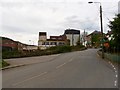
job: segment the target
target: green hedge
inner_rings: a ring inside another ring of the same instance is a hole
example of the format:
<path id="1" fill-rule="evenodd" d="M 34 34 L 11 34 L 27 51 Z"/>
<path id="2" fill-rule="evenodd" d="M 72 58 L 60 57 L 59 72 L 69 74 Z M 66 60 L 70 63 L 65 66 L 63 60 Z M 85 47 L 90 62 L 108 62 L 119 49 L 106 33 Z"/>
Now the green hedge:
<path id="1" fill-rule="evenodd" d="M 41 50 L 29 51 L 21 51 L 23 52 L 17 51 L 10 51 L 4 52 L 2 53 L 2 57 L 3 59 L 16 58 L 27 57 L 38 56 L 47 55 L 56 54 L 68 52 L 82 50 L 86 49 L 85 48 L 85 47 L 81 45 L 77 46 L 70 46 L 66 45 L 68 46 L 59 46 L 51 47 L 45 50 Z"/>
<path id="2" fill-rule="evenodd" d="M 70 52 L 71 51 L 71 47 L 69 46 L 54 46 L 56 47 L 51 47 L 46 50 L 50 52 L 53 54 L 61 53 Z"/>

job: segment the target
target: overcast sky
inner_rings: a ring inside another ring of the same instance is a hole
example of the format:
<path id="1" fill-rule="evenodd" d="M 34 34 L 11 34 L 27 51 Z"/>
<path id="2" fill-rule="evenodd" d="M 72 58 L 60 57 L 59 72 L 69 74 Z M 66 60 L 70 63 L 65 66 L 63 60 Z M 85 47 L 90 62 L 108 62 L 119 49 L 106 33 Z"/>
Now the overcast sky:
<path id="1" fill-rule="evenodd" d="M 81 32 L 81 34 L 85 28 L 86 32 L 90 33 L 95 30 L 96 30 L 100 31 L 99 4 L 95 3 L 91 4 L 86 3 L 91 0 L 88 0 L 0 0 L 0 11 L 3 11 L 1 12 L 0 13 L 0 36 L 2 36 L 10 38 L 14 40 L 19 41 L 23 43 L 29 44 L 33 44 L 37 45 L 38 43 L 38 36 L 39 32 L 47 32 L 48 37 L 48 39 L 50 35 L 59 35 L 63 34 L 65 29 L 71 28 L 75 29 L 79 29 Z M 118 1 L 120 0 L 105 0 L 107 1 L 101 0 L 92 0 L 93 1 L 99 1 L 102 3 L 103 11 L 103 16 L 104 32 L 107 32 L 109 29 L 107 25 L 108 23 L 109 25 L 109 20 L 112 20 L 118 12 Z"/>

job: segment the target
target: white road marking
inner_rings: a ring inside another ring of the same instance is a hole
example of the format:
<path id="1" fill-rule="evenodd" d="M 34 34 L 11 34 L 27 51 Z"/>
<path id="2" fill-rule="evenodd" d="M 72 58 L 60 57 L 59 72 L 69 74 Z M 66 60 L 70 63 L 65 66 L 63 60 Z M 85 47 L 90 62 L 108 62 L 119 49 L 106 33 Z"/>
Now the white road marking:
<path id="1" fill-rule="evenodd" d="M 98 53 L 97 55 L 99 57 L 100 57 Z"/>
<path id="2" fill-rule="evenodd" d="M 113 69 L 116 70 L 116 68 Z"/>
<path id="3" fill-rule="evenodd" d="M 114 85 L 117 86 L 117 81 L 115 81 Z"/>
<path id="4" fill-rule="evenodd" d="M 48 72 L 44 72 L 36 76 L 34 76 L 30 78 L 24 80 L 20 82 L 18 82 L 12 85 L 15 86 L 22 83 L 30 80 L 41 76 L 47 73 Z"/>
<path id="5" fill-rule="evenodd" d="M 117 79 L 118 76 L 119 75 L 115 75 Z"/>
<path id="6" fill-rule="evenodd" d="M 70 62 L 74 59 L 70 59 L 69 62 Z"/>
<path id="7" fill-rule="evenodd" d="M 67 63 L 64 63 L 60 65 L 55 68 L 57 69 L 65 65 Z"/>
<path id="8" fill-rule="evenodd" d="M 117 73 L 117 71 L 114 72 Z"/>
<path id="9" fill-rule="evenodd" d="M 114 65 L 112 64 L 111 65 L 114 69 Z"/>
<path id="10" fill-rule="evenodd" d="M 117 78 L 118 77 L 116 68 L 114 67 L 116 66 L 112 65 L 114 64 L 109 61 L 108 63 L 112 66 L 115 71 L 115 77 Z M 114 81 L 114 85 L 116 88 L 117 84 L 117 80 Z"/>

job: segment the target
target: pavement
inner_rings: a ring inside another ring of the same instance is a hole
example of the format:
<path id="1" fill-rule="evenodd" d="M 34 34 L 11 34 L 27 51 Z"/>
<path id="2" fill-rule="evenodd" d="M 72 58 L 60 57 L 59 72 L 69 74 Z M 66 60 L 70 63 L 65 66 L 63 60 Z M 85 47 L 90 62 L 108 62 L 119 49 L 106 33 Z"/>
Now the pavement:
<path id="1" fill-rule="evenodd" d="M 3 60 L 10 64 L 9 66 L 2 68 L 1 69 L 3 70 L 12 68 L 24 66 L 32 64 L 41 63 L 47 62 L 53 60 L 55 60 L 53 59 L 60 55 L 61 54 L 54 54 L 54 55 L 40 56 L 32 57 L 18 58 L 9 59 L 5 59 Z"/>

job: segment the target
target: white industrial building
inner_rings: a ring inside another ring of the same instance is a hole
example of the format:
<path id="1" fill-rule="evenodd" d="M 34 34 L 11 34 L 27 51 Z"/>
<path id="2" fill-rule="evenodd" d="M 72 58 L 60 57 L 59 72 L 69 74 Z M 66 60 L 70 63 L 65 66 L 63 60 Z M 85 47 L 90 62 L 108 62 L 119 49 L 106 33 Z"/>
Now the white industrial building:
<path id="1" fill-rule="evenodd" d="M 118 14 L 120 14 L 120 0 L 118 3 Z"/>
<path id="2" fill-rule="evenodd" d="M 70 29 L 66 29 L 63 35 L 57 36 L 50 36 L 50 39 L 47 39 L 47 33 L 45 32 L 39 32 L 39 34 L 38 47 L 41 49 L 45 49 L 49 47 L 55 46 L 68 45 L 72 46 L 76 46 L 79 41 L 80 43 L 80 30 Z"/>
<path id="3" fill-rule="evenodd" d="M 70 29 L 66 29 L 64 35 L 66 35 L 67 39 L 71 40 L 70 41 L 70 46 L 76 46 L 78 41 L 80 41 L 80 30 Z"/>
<path id="4" fill-rule="evenodd" d="M 47 39 L 47 33 L 45 32 L 39 32 L 39 36 L 38 47 L 41 49 L 46 49 L 50 47 L 56 46 L 67 45 L 68 43 L 67 39 L 65 35 L 55 36 L 50 36 L 50 39 Z"/>

